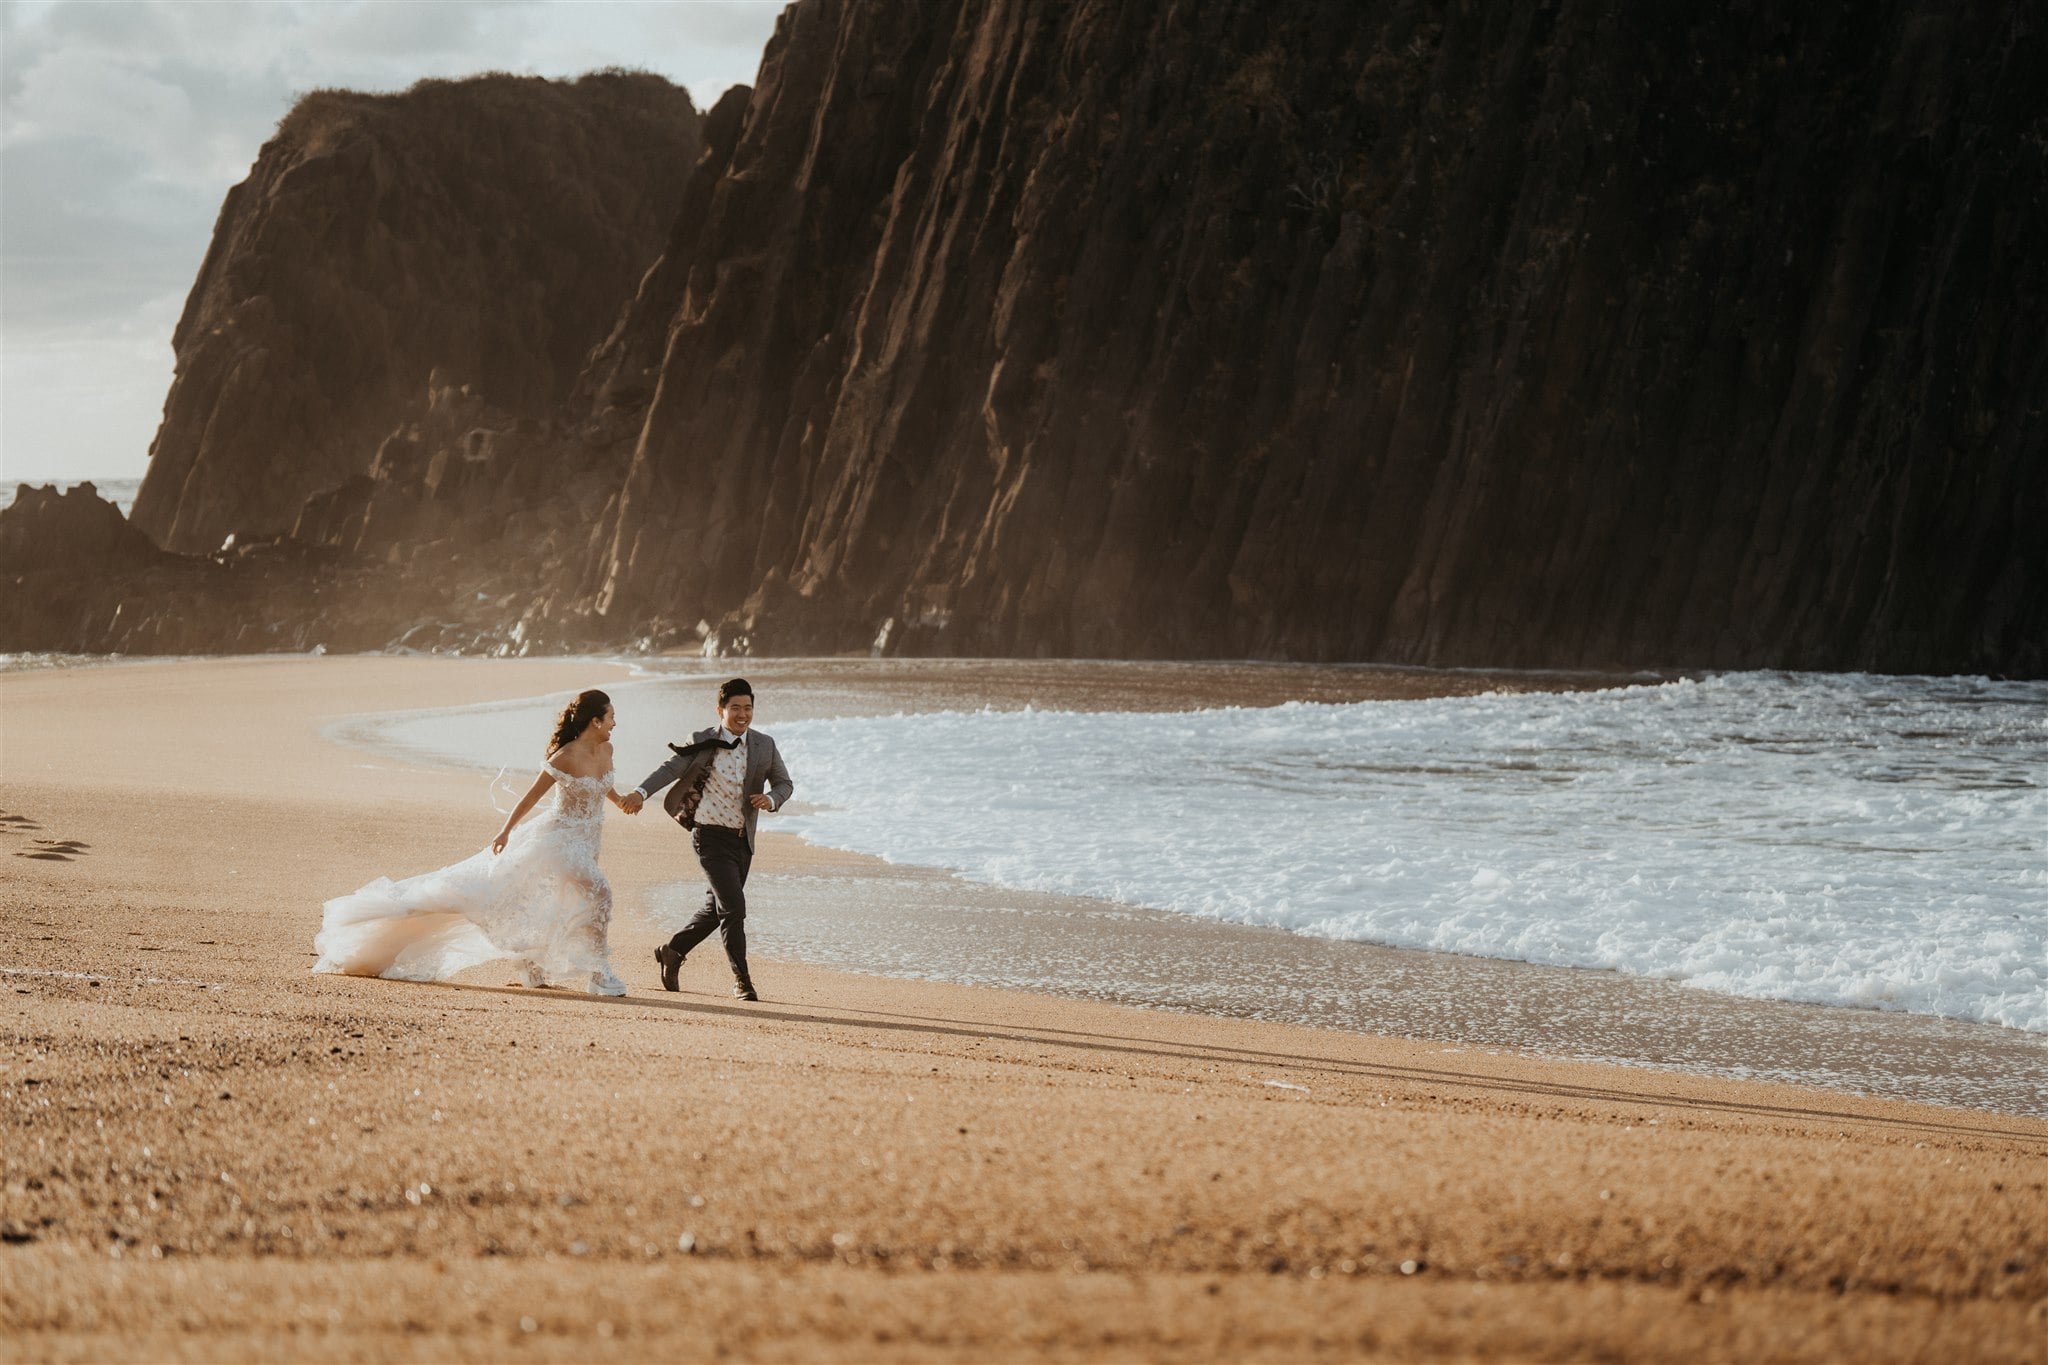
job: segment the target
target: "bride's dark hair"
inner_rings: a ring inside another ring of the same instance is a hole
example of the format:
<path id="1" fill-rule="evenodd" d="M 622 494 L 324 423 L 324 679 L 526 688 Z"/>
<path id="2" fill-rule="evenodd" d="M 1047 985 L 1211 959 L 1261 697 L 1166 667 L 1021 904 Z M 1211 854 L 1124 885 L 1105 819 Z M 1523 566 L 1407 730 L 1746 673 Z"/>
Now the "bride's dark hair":
<path id="1" fill-rule="evenodd" d="M 593 721 L 603 716 L 611 704 L 608 695 L 603 691 L 592 689 L 580 693 L 564 707 L 559 716 L 548 747 L 550 756 L 580 736 Z"/>

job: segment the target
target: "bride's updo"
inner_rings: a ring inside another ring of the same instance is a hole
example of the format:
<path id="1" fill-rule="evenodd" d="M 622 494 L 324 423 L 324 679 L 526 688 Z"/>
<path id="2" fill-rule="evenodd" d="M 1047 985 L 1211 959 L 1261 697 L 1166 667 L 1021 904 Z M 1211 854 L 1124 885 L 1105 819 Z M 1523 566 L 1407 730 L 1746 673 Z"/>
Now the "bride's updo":
<path id="1" fill-rule="evenodd" d="M 591 723 L 603 716 L 612 703 L 604 691 L 593 689 L 580 692 L 559 714 L 547 751 L 551 755 L 580 736 Z"/>

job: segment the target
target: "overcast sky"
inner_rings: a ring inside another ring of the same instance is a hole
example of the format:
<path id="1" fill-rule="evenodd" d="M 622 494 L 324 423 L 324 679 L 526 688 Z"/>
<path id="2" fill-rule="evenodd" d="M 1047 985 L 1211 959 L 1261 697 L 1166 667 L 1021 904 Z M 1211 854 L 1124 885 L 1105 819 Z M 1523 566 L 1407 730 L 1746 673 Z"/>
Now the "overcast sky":
<path id="1" fill-rule="evenodd" d="M 171 335 L 226 191 L 247 174 L 256 152 L 299 93 L 321 86 L 392 92 L 426 76 L 452 77 L 493 69 L 562 77 L 616 64 L 653 70 L 685 86 L 702 109 L 734 83 L 750 83 L 783 1 L 714 3 L 638 0 L 0 0 L 0 481 L 141 477 L 172 373 Z"/>

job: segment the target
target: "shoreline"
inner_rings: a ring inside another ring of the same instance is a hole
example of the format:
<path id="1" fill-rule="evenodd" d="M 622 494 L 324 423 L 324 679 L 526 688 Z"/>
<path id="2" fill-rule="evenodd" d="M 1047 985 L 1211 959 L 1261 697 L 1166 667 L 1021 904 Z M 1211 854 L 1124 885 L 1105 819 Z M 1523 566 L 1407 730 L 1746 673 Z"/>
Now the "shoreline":
<path id="1" fill-rule="evenodd" d="M 0 950 L 12 1043 L 0 1081 L 7 1117 L 0 1323 L 17 1358 L 644 1358 L 657 1354 L 824 1359 L 1459 1356 L 1912 1358 L 1929 1339 L 1977 1359 L 2029 1359 L 2048 1299 L 2048 1123 L 1787 1086 L 1443 1047 L 1391 1038 L 775 964 L 760 1007 L 726 998 L 721 963 L 691 958 L 678 996 L 652 984 L 650 930 L 621 920 L 614 943 L 633 994 L 615 1001 L 505 988 L 493 977 L 449 987 L 307 975 L 319 899 L 370 879 L 445 863 L 479 842 L 475 777 L 358 754 L 319 738 L 326 720 L 371 709 L 455 706 L 605 682 L 587 664 L 342 658 L 202 663 L 0 675 L 0 807 L 18 819 L 0 843 Z M 623 903 L 676 876 L 675 831 L 621 819 L 607 824 L 606 866 Z M 762 857 L 763 873 L 835 876 L 835 857 L 789 843 Z M 68 862 L 14 858 L 38 839 L 75 843 Z"/>
<path id="2" fill-rule="evenodd" d="M 2048 1119 L 2048 1038 L 2009 1026 L 1898 1009 L 1739 995 L 1611 968 L 1539 963 L 1311 935 L 1085 896 L 1026 890 L 823 844 L 763 826 L 764 851 L 754 884 L 762 911 L 749 928 L 757 950 L 824 967 L 904 980 L 942 980 L 1219 1017 L 1232 1017 L 1733 1079 L 1765 1080 Z M 1008 710 L 1045 696 L 1050 674 L 1108 674 L 1109 686 L 1061 676 L 1053 695 L 1071 708 L 1207 710 L 1245 686 L 1240 665 L 1041 664 L 1035 661 L 950 661 L 752 660 L 772 699 L 771 721 L 885 713 L 907 701 L 910 712 L 974 711 L 973 700 L 994 696 Z M 468 750 L 490 742 L 481 731 L 449 741 L 446 726 L 542 710 L 529 698 L 447 710 L 351 717 L 329 728 L 328 738 L 393 761 L 432 762 L 483 775 L 494 770 Z M 1277 686 L 1340 701 L 1433 685 L 1537 687 L 1553 678 L 1529 673 L 1265 665 Z M 650 691 L 726 676 L 721 665 L 697 665 L 631 680 L 617 695 L 630 720 L 644 720 Z M 667 927 L 679 927 L 701 893 L 693 865 L 649 892 Z M 830 875 L 778 872 L 786 840 L 832 860 Z M 1038 940 L 1072 933 L 1082 925 L 1088 951 L 1041 952 Z M 859 932 L 844 928 L 847 901 L 859 905 Z M 1554 679 L 1583 687 L 1603 680 L 1576 673 Z M 1143 687 L 1119 686 L 1134 672 L 1156 675 Z M 972 913 L 977 934 L 962 937 L 961 914 Z"/>

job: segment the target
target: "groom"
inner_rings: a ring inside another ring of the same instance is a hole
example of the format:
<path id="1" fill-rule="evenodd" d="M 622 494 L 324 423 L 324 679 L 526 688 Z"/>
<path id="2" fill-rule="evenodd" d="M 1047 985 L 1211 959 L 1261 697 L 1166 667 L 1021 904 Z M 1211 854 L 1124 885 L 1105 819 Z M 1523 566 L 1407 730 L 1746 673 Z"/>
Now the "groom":
<path id="1" fill-rule="evenodd" d="M 746 961 L 744 888 L 754 850 L 758 813 L 780 809 L 794 788 L 771 736 L 751 729 L 755 697 L 746 679 L 732 678 L 718 692 L 719 726 L 694 733 L 688 745 L 669 745 L 675 754 L 621 799 L 627 813 L 637 813 L 647 797 L 673 784 L 663 809 L 692 833 L 692 845 L 709 884 L 703 909 L 655 953 L 665 990 L 678 991 L 680 967 L 687 953 L 718 928 L 735 978 L 734 994 L 743 1001 L 758 1001 Z"/>

